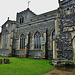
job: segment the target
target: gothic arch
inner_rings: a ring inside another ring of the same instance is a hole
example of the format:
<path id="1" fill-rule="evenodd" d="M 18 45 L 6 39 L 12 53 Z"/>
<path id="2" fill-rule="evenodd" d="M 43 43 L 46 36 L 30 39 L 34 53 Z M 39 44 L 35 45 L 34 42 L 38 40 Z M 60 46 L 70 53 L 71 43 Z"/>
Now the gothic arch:
<path id="1" fill-rule="evenodd" d="M 24 49 L 25 47 L 25 38 L 24 34 L 21 34 L 20 39 L 20 49 Z"/>
<path id="2" fill-rule="evenodd" d="M 41 49 L 41 33 L 37 31 L 34 35 L 34 48 L 37 49 Z"/>
<path id="3" fill-rule="evenodd" d="M 55 30 L 54 27 L 51 31 L 51 36 L 53 41 L 55 38 Z"/>
<path id="4" fill-rule="evenodd" d="M 27 34 L 24 32 L 22 32 L 18 34 L 19 38 L 21 35 L 24 35 L 25 39 Z"/>
<path id="5" fill-rule="evenodd" d="M 72 42 L 74 53 L 74 58 L 75 56 L 75 35 L 72 40 Z"/>

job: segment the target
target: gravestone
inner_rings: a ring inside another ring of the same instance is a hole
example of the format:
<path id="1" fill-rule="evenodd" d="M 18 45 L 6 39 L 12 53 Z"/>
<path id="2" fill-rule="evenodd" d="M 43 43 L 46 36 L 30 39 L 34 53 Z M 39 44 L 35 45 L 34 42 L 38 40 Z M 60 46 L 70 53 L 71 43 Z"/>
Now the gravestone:
<path id="1" fill-rule="evenodd" d="M 2 59 L 0 59 L 0 64 L 2 64 Z"/>
<path id="2" fill-rule="evenodd" d="M 4 59 L 4 64 L 9 64 L 10 63 L 9 59 Z"/>

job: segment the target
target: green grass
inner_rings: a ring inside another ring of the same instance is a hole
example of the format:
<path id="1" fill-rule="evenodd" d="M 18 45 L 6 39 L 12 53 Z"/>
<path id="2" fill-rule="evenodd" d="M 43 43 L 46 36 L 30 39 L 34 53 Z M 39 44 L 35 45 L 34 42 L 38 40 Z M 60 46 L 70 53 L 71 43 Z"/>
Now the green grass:
<path id="1" fill-rule="evenodd" d="M 27 58 L 29 59 L 25 58 L 18 58 L 12 57 L 10 58 L 9 58 L 11 63 L 9 64 L 0 64 L 0 75 L 41 75 L 46 73 L 54 69 L 53 66 L 52 66 L 48 63 L 52 60 L 41 60 L 31 59 Z M 0 57 L 0 59 L 3 59 L 7 57 L 5 57 Z"/>

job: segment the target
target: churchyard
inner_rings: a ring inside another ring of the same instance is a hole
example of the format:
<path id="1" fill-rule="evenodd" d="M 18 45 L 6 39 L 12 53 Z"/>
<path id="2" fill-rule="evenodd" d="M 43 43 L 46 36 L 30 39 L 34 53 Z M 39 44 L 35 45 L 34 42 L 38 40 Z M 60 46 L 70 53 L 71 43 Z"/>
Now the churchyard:
<path id="1" fill-rule="evenodd" d="M 6 57 L 0 57 L 0 59 L 3 59 L 1 60 L 2 62 L 0 65 L 0 75 L 42 75 L 54 69 L 55 68 L 51 65 L 50 64 L 49 62 L 51 62 L 51 60 L 41 60 L 35 59 L 31 59 L 27 58 L 29 59 L 25 58 L 20 58 L 12 57 L 8 57 L 7 56 L 7 60 L 8 58 L 10 63 L 8 64 L 4 64 L 3 61 L 4 63 L 4 59 L 6 59 Z"/>
<path id="2" fill-rule="evenodd" d="M 10 57 L 0 57 L 0 74 L 3 75 L 74 75 L 75 73 L 75 66 L 74 68 L 73 63 L 68 64 L 68 63 L 64 65 L 61 65 L 59 64 L 55 66 L 53 66 L 52 61 L 53 60 L 43 60 L 41 59 L 42 60 L 38 59 L 22 58 Z"/>

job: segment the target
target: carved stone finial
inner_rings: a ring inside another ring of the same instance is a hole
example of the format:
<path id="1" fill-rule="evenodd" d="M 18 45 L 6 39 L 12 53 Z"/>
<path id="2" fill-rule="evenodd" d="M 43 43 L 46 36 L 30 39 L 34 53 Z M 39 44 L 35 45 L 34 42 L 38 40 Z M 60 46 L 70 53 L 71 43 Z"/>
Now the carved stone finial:
<path id="1" fill-rule="evenodd" d="M 9 16 L 8 19 L 9 21 Z"/>

